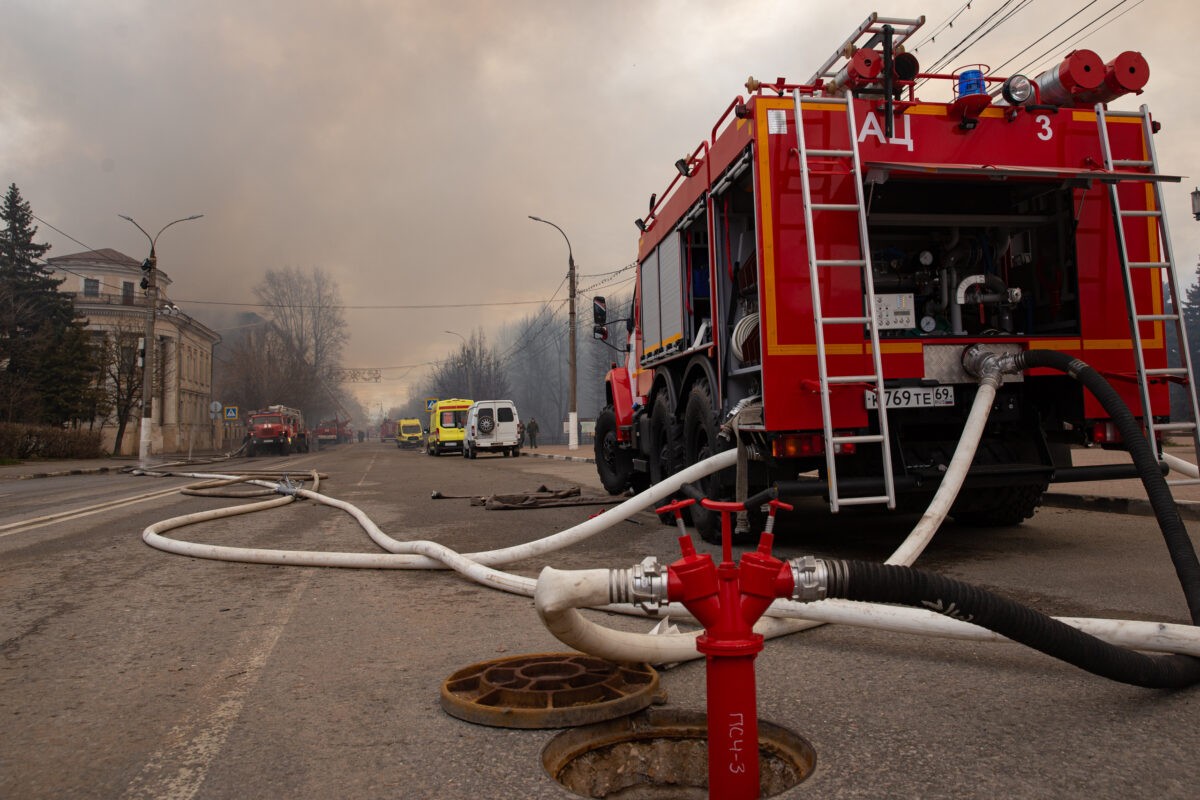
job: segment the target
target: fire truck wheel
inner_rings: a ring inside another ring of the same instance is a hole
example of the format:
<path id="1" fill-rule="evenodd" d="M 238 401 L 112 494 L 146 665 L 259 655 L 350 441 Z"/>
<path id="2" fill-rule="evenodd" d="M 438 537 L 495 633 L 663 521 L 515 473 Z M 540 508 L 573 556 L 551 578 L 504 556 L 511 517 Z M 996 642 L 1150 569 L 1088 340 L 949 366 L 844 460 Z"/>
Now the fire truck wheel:
<path id="1" fill-rule="evenodd" d="M 676 472 L 681 468 L 684 456 L 681 427 L 675 419 L 667 394 L 660 391 L 653 402 L 650 425 L 649 484 L 658 483 Z M 661 524 L 673 526 L 676 522 L 671 514 L 659 515 Z M 690 507 L 684 510 L 685 521 L 690 522 Z"/>
<path id="2" fill-rule="evenodd" d="M 694 386 L 689 394 L 685 412 L 683 429 L 686 460 L 688 464 L 695 464 L 710 457 L 720 451 L 710 391 L 706 383 L 700 382 Z M 720 543 L 721 529 L 720 515 L 697 504 L 691 508 L 692 520 L 703 540 L 710 543 Z M 714 474 L 694 484 L 706 495 L 713 499 L 721 498 L 721 480 Z"/>
<path id="3" fill-rule="evenodd" d="M 1036 485 L 1016 485 L 963 491 L 951 514 L 957 524 L 972 527 L 1011 527 L 1020 524 L 1034 514 L 1042 499 L 1045 487 Z"/>
<path id="4" fill-rule="evenodd" d="M 650 423 L 650 445 L 649 462 L 651 483 L 657 483 L 668 477 L 679 469 L 683 458 L 683 446 L 678 426 L 676 422 L 666 392 L 657 394 L 652 407 Z"/>
<path id="5" fill-rule="evenodd" d="M 599 476 L 604 487 L 609 493 L 615 495 L 624 492 L 629 486 L 633 470 L 632 457 L 628 451 L 620 449 L 617 439 L 617 426 L 614 412 L 608 407 L 599 416 L 595 424 L 594 447 L 595 462 Z"/>
<path id="6" fill-rule="evenodd" d="M 1048 481 L 1031 484 L 1013 484 L 1001 486 L 961 490 L 950 512 L 950 516 L 959 524 L 972 527 L 1011 527 L 1019 524 L 1034 514 L 1048 485 Z M 981 465 L 1015 463 L 1033 460 L 1032 445 L 1020 442 L 985 441 L 979 444 L 974 463 Z"/>

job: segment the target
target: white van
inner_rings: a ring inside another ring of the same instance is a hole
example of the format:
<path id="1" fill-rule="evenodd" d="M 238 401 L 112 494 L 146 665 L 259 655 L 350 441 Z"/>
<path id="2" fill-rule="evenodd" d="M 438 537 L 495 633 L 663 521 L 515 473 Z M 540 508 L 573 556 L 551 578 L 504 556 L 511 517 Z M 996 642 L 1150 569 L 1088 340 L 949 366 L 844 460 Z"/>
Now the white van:
<path id="1" fill-rule="evenodd" d="M 519 419 L 515 405 L 511 400 L 481 400 L 474 403 L 469 409 L 466 422 L 463 455 L 467 458 L 475 458 L 479 451 L 500 451 L 505 457 L 520 455 L 520 442 L 518 432 Z"/>

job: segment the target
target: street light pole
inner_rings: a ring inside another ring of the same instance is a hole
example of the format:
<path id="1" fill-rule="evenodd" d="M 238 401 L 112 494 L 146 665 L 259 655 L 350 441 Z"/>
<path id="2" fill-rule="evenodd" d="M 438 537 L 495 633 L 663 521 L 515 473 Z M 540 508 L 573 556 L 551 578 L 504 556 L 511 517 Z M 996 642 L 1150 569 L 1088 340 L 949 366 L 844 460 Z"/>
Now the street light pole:
<path id="1" fill-rule="evenodd" d="M 578 435 L 578 421 L 576 388 L 577 378 L 576 348 L 576 270 L 573 258 L 573 253 L 569 239 L 561 227 L 552 222 L 529 214 L 531 220 L 547 224 L 558 230 L 567 243 L 569 259 L 569 350 L 568 354 L 569 372 L 568 450 L 577 450 L 579 446 Z"/>
<path id="2" fill-rule="evenodd" d="M 140 427 L 139 462 L 143 469 L 148 467 L 151 445 L 153 390 L 156 354 L 155 328 L 158 298 L 156 242 L 158 237 L 168 228 L 176 223 L 198 219 L 204 215 L 195 215 L 175 220 L 164 226 L 153 237 L 129 215 L 118 214 L 119 217 L 131 223 L 145 235 L 150 243 L 149 257 L 143 264 L 147 281 L 145 288 L 147 293 L 149 312 L 146 316 L 144 333 L 143 386 L 143 409 L 142 422 Z"/>
<path id="3" fill-rule="evenodd" d="M 466 357 L 467 345 L 467 340 L 463 335 L 455 331 L 445 330 L 445 333 L 457 336 L 462 340 L 464 349 L 464 370 L 467 375 L 469 400 L 475 400 L 473 386 L 473 375 Z"/>

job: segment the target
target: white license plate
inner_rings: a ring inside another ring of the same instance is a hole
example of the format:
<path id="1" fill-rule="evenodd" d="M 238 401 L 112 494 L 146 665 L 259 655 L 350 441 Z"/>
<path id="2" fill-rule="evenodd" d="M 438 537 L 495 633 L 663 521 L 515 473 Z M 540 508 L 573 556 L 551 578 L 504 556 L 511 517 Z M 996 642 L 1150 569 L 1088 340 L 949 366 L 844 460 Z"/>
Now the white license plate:
<path id="1" fill-rule="evenodd" d="M 888 388 L 884 389 L 887 408 L 916 408 L 953 406 L 955 402 L 953 386 L 937 386 L 935 387 L 908 387 Z M 878 408 L 876 393 L 868 389 L 865 393 L 865 405 L 867 409 L 874 409 Z"/>

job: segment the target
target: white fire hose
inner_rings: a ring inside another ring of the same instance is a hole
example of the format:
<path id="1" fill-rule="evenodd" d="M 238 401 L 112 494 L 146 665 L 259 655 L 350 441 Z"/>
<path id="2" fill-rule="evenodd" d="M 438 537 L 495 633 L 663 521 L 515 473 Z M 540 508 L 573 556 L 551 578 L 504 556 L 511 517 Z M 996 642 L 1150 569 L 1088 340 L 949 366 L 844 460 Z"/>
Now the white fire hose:
<path id="1" fill-rule="evenodd" d="M 381 530 L 357 507 L 321 494 L 315 474 L 313 490 L 279 485 L 262 480 L 244 481 L 284 493 L 284 497 L 228 508 L 185 515 L 154 523 L 142 535 L 148 545 L 179 555 L 240 562 L 285 565 L 396 569 L 452 569 L 483 585 L 534 598 L 546 627 L 564 643 L 593 655 L 618 661 L 676 663 L 699 657 L 694 641 L 698 633 L 646 634 L 611 629 L 587 620 L 578 609 L 588 607 L 641 615 L 648 613 L 627 603 L 613 605 L 612 569 L 562 571 L 546 566 L 537 580 L 497 570 L 491 567 L 542 555 L 576 544 L 668 498 L 686 484 L 736 464 L 736 450 L 728 450 L 688 468 L 598 516 L 553 535 L 520 545 L 465 555 L 432 541 L 398 541 Z M 208 545 L 167 538 L 162 533 L 196 523 L 287 505 L 299 497 L 341 509 L 355 518 L 384 553 L 308 552 Z M 1001 641 L 1005 638 L 975 625 L 919 609 L 837 600 L 803 603 L 777 600 L 755 629 L 769 639 L 832 622 L 896 631 L 983 641 Z M 939 488 L 924 515 L 886 563 L 910 565 L 919 557 L 948 513 L 971 464 L 998 386 L 999 376 L 984 375 L 959 443 Z M 1200 655 L 1200 633 L 1194 626 L 1144 622 L 1079 618 L 1057 619 L 1109 642 L 1142 650 Z M 1172 468 L 1197 474 L 1196 467 L 1171 456 L 1165 456 Z M 670 604 L 661 612 L 679 618 L 691 618 L 682 605 Z M 172 473 L 202 479 L 237 480 L 236 476 L 195 473 Z"/>

